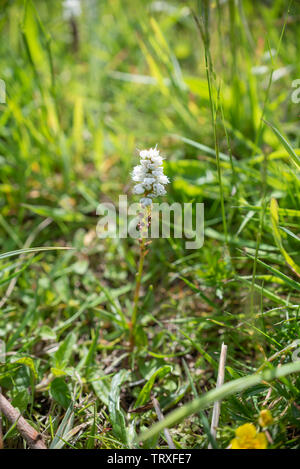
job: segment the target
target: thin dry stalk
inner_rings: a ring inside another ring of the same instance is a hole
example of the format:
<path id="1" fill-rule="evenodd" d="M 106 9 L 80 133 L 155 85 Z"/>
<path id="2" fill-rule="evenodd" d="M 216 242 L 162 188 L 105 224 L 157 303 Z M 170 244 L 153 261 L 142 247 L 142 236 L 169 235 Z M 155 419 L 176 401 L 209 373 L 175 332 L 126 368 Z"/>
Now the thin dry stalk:
<path id="1" fill-rule="evenodd" d="M 4 445 L 3 447 L 3 438 L 2 423 L 2 416 L 1 407 L 0 410 L 0 449 L 3 449 Z M 1 387 L 0 389 L 0 394 L 1 392 Z"/>
<path id="2" fill-rule="evenodd" d="M 42 435 L 35 430 L 21 415 L 19 411 L 15 409 L 5 397 L 0 393 L 0 410 L 3 414 L 12 424 L 16 423 L 16 427 L 21 435 L 26 441 L 28 445 L 32 449 L 47 449 L 47 448 L 43 440 Z"/>
<path id="3" fill-rule="evenodd" d="M 152 397 L 153 406 L 154 406 L 157 416 L 159 420 L 160 421 L 164 419 L 164 417 L 161 411 L 158 400 L 156 398 Z M 166 428 L 165 427 L 164 432 L 165 436 L 167 441 L 167 443 L 170 449 L 176 449 L 176 447 L 173 442 L 172 438 L 171 438 L 169 430 Z"/>
<path id="4" fill-rule="evenodd" d="M 227 351 L 227 347 L 228 346 L 223 343 L 222 344 L 219 363 L 217 382 L 216 387 L 218 388 L 224 384 L 225 368 L 226 359 Z M 214 404 L 212 417 L 211 428 L 211 434 L 214 439 L 216 438 L 216 430 L 219 424 L 219 420 L 221 407 L 221 401 L 216 401 Z M 212 446 L 210 443 L 208 447 L 208 448 L 212 450 Z"/>

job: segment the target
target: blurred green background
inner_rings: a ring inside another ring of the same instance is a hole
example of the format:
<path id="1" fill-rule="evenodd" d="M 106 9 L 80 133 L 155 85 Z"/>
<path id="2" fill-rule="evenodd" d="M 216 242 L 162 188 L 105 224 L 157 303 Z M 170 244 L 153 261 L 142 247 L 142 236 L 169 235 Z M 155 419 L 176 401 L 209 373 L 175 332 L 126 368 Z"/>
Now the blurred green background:
<path id="1" fill-rule="evenodd" d="M 0 334 L 12 356 L 1 382 L 21 409 L 44 425 L 34 412 L 62 415 L 80 384 L 80 406 L 99 398 L 95 407 L 106 405 L 113 374 L 118 371 L 126 354 L 126 321 L 129 316 L 134 285 L 137 245 L 132 239 L 96 239 L 97 205 L 105 201 L 117 202 L 119 194 L 127 194 L 132 201 L 130 172 L 138 160 L 138 150 L 158 145 L 165 158 L 165 173 L 171 178 L 166 202 L 205 202 L 205 241 L 202 250 L 186 251 L 183 239 L 155 239 L 146 260 L 136 370 L 145 379 L 167 363 L 173 366 L 173 374 L 164 378 L 158 393 L 164 411 L 192 397 L 180 359 L 185 356 L 198 392 L 208 390 L 215 381 L 216 355 L 223 340 L 229 345 L 227 379 L 247 374 L 278 351 L 277 365 L 281 359 L 281 350 L 298 337 L 300 198 L 299 172 L 278 136 L 261 118 L 274 125 L 299 157 L 299 104 L 292 103 L 292 82 L 300 77 L 299 1 L 211 1 L 81 0 L 79 16 L 72 14 L 63 1 L 0 1 L 1 58 L 0 77 L 6 83 L 6 103 L 0 105 L 0 241 L 2 253 L 33 246 L 73 246 L 75 251 L 2 259 Z M 231 435 L 228 424 L 249 421 L 258 409 L 264 388 L 241 403 L 234 397 L 222 415 L 223 434 L 221 446 L 227 445 Z M 299 411 L 293 405 L 278 428 L 275 445 L 297 446 L 299 437 L 290 436 L 299 426 Z M 198 429 L 186 432 L 183 426 L 177 436 L 178 444 L 188 447 L 206 446 L 208 435 Z M 271 197 L 279 204 L 280 240 L 270 212 Z M 278 406 L 278 416 L 297 394 L 292 384 Z M 111 441 L 102 436 L 101 445 L 129 445 L 115 430 Z M 89 428 L 79 439 L 79 446 L 94 446 L 95 440 Z M 124 398 L 128 405 L 136 399 L 138 392 L 133 386 Z M 15 369 L 14 357 L 32 360 Z M 99 385 L 107 367 L 109 378 Z M 110 425 L 104 410 L 102 425 Z M 147 426 L 154 418 L 146 413 L 145 421 Z M 18 445 L 17 436 L 13 436 L 11 446 Z M 292 427 L 290 434 L 284 430 L 284 424 Z M 22 374 L 24 385 L 16 385 Z M 75 418 L 85 418 L 85 410 Z M 204 31 L 204 42 L 198 27 Z"/>

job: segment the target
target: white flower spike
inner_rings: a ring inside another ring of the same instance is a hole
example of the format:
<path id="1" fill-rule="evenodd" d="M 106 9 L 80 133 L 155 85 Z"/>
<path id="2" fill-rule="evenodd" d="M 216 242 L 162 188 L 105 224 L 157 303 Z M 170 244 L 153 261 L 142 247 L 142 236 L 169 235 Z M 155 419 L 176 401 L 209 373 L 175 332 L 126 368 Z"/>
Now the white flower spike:
<path id="1" fill-rule="evenodd" d="M 71 19 L 72 17 L 76 17 L 80 16 L 81 12 L 81 4 L 80 0 L 64 0 L 63 5 L 63 15 L 64 19 Z"/>
<path id="2" fill-rule="evenodd" d="M 137 183 L 133 188 L 133 192 L 138 195 L 144 195 L 140 200 L 141 205 L 145 207 L 151 205 L 153 197 L 161 196 L 166 194 L 165 185 L 170 182 L 168 177 L 163 172 L 163 159 L 160 154 L 158 149 L 155 147 L 148 150 L 142 150 L 140 153 L 140 165 L 135 166 L 132 173 L 132 180 Z"/>

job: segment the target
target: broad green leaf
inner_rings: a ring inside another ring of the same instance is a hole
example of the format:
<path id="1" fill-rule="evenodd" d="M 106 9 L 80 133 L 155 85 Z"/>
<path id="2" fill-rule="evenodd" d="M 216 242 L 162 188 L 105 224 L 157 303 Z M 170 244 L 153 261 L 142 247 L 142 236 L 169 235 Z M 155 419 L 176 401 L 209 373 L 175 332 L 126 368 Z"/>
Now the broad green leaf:
<path id="1" fill-rule="evenodd" d="M 17 408 L 21 412 L 27 411 L 25 410 L 27 409 L 29 402 L 30 404 L 30 395 L 27 388 L 17 392 L 15 396 L 13 397 L 12 402 L 13 407 Z"/>
<path id="2" fill-rule="evenodd" d="M 128 444 L 128 440 L 127 435 L 125 419 L 124 413 L 120 407 L 120 392 L 121 386 L 128 377 L 128 370 L 121 370 L 112 379 L 108 405 L 109 409 L 110 420 L 113 428 L 113 432 L 117 438 L 118 438 L 126 445 Z"/>
<path id="3" fill-rule="evenodd" d="M 23 357 L 21 358 L 16 360 L 12 363 L 16 363 L 21 364 L 26 366 L 32 371 L 34 378 L 37 378 L 37 372 L 34 363 L 33 359 L 29 357 Z"/>
<path id="4" fill-rule="evenodd" d="M 110 388 L 109 383 L 109 377 L 104 375 L 105 376 L 99 376 L 99 372 L 95 372 L 91 377 L 91 383 L 94 390 L 99 400 L 102 402 L 108 407 L 109 401 Z"/>
<path id="5" fill-rule="evenodd" d="M 70 404 L 71 400 L 70 392 L 64 378 L 59 378 L 59 377 L 54 379 L 51 383 L 50 390 L 50 394 L 52 398 L 62 406 L 62 407 L 67 409 Z"/>

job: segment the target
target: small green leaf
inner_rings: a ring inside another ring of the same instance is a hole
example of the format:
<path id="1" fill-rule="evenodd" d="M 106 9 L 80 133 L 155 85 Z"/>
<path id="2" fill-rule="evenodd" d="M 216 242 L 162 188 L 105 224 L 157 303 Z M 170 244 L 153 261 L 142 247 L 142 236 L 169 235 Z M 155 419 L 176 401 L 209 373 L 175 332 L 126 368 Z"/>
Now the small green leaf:
<path id="1" fill-rule="evenodd" d="M 23 357 L 19 359 L 13 362 L 13 363 L 17 363 L 22 364 L 28 367 L 32 371 L 34 378 L 37 378 L 37 374 L 34 363 L 33 359 L 29 357 Z"/>
<path id="2" fill-rule="evenodd" d="M 50 390 L 50 394 L 53 399 L 64 408 L 68 408 L 70 404 L 71 400 L 69 389 L 64 379 L 62 378 L 55 378 L 51 383 Z"/>
<path id="3" fill-rule="evenodd" d="M 12 402 L 13 407 L 14 407 L 20 410 L 20 412 L 24 412 L 30 402 L 30 395 L 27 389 L 22 389 L 21 391 L 17 392 L 17 394 L 13 397 Z"/>
<path id="4" fill-rule="evenodd" d="M 128 440 L 127 435 L 125 419 L 124 413 L 120 407 L 120 389 L 122 384 L 128 377 L 128 371 L 124 370 L 120 370 L 112 379 L 108 405 L 109 409 L 110 418 L 113 429 L 114 435 L 118 438 L 126 445 L 128 444 Z"/>
<path id="5" fill-rule="evenodd" d="M 109 377 L 107 376 L 102 376 L 98 374 L 101 372 L 95 372 L 94 374 L 90 376 L 92 386 L 98 398 L 108 407 L 110 390 L 109 381 Z"/>
<path id="6" fill-rule="evenodd" d="M 50 367 L 52 368 L 50 369 L 52 374 L 53 374 L 53 376 L 57 377 L 66 376 L 67 373 L 64 371 L 60 369 L 54 367 Z"/>

